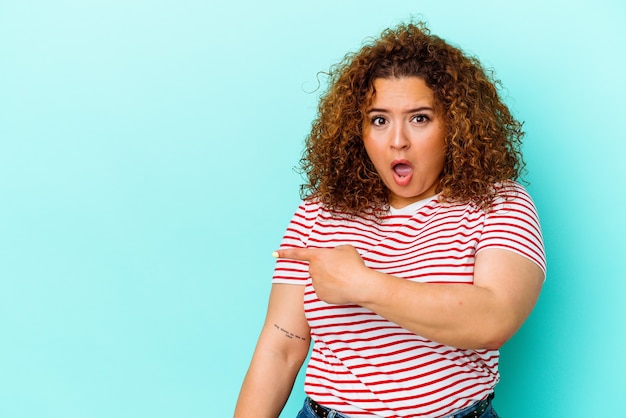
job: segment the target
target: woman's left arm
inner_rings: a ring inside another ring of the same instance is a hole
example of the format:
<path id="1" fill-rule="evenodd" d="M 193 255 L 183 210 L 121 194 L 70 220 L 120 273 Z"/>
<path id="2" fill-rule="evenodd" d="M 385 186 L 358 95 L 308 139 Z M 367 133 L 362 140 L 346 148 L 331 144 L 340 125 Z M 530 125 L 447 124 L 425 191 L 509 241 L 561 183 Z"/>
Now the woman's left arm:
<path id="1" fill-rule="evenodd" d="M 466 349 L 495 349 L 500 347 L 516 332 L 526 319 L 537 301 L 544 279 L 543 270 L 532 261 L 512 251 L 495 248 L 484 249 L 476 255 L 473 284 L 438 284 L 414 282 L 369 269 L 354 248 L 348 245 L 329 249 L 315 249 L 297 248 L 278 250 L 278 256 L 308 261 L 314 288 L 319 298 L 327 303 L 360 305 L 421 336 L 443 344 Z"/>

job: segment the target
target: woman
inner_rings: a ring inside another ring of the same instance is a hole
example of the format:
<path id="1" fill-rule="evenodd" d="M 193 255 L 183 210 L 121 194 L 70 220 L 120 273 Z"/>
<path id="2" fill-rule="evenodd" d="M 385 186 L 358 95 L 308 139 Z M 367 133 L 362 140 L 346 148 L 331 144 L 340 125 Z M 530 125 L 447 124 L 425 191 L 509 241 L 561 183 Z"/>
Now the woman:
<path id="1" fill-rule="evenodd" d="M 308 353 L 310 341 L 314 341 L 305 381 L 306 401 L 298 417 L 497 417 L 490 402 L 498 379 L 499 348 L 523 324 L 536 302 L 545 277 L 545 255 L 535 206 L 523 187 L 516 182 L 524 165 L 520 151 L 522 130 L 498 95 L 497 88 L 477 60 L 428 32 L 424 25 L 409 23 L 384 31 L 381 36 L 331 69 L 329 90 L 323 96 L 300 164 L 309 181 L 302 187 L 303 201 L 289 225 L 278 252 L 267 317 L 235 410 L 235 417 L 278 417 L 288 397 L 295 378 Z"/>

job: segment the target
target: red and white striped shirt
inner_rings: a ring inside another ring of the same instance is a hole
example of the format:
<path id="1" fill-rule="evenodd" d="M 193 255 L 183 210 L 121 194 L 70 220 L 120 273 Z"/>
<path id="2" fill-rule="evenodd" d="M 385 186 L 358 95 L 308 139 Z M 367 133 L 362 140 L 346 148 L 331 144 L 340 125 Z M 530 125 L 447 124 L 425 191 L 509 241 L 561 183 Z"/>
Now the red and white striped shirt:
<path id="1" fill-rule="evenodd" d="M 466 350 L 440 344 L 415 334 L 358 305 L 332 305 L 319 300 L 312 286 L 306 262 L 278 259 L 272 282 L 305 285 L 304 307 L 314 343 L 305 378 L 305 392 L 320 404 L 354 417 L 442 417 L 488 396 L 499 379 L 498 366 L 499 350 Z M 326 248 L 349 244 L 355 247 L 368 267 L 392 275 L 415 281 L 434 283 L 473 283 L 473 268 L 476 254 L 486 248 L 501 248 L 513 251 L 535 262 L 545 271 L 546 265 L 541 232 L 535 205 L 523 187 L 513 181 L 501 186 L 491 211 L 485 212 L 469 204 L 442 203 L 433 197 L 390 212 L 381 222 L 361 217 L 351 218 L 333 213 L 314 201 L 304 201 L 295 214 L 282 241 L 281 248 L 296 247 Z"/>

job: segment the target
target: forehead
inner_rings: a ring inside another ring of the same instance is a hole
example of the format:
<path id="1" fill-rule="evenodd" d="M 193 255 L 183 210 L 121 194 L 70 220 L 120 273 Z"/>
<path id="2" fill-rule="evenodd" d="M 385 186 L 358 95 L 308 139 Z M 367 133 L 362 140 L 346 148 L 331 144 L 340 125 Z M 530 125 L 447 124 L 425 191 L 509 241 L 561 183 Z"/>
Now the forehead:
<path id="1" fill-rule="evenodd" d="M 372 89 L 367 100 L 368 107 L 375 107 L 380 104 L 393 105 L 413 105 L 418 104 L 423 105 L 434 106 L 435 99 L 433 90 L 429 87 L 423 79 L 419 77 L 403 77 L 401 78 L 378 78 L 373 81 L 372 85 Z"/>

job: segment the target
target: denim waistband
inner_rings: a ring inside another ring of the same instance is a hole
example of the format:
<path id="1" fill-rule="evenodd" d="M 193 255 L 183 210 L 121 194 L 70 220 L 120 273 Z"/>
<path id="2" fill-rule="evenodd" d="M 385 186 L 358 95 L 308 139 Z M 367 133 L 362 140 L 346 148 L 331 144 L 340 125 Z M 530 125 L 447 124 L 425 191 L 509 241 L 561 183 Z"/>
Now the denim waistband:
<path id="1" fill-rule="evenodd" d="M 494 393 L 491 393 L 488 397 L 452 414 L 445 417 L 448 418 L 486 418 L 497 417 L 497 414 L 491 408 L 491 402 L 494 397 Z M 302 409 L 297 416 L 297 418 L 350 418 L 337 411 L 320 405 L 309 397 L 306 397 L 305 401 Z M 483 415 L 489 410 L 490 411 L 488 415 Z"/>

